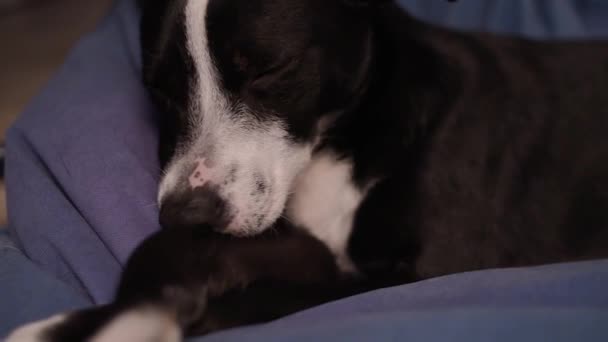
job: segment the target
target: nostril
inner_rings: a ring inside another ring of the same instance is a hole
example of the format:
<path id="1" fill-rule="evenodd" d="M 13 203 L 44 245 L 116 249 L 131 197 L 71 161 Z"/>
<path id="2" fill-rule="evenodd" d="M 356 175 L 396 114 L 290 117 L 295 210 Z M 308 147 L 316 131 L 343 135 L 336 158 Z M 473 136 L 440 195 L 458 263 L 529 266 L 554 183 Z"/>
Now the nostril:
<path id="1" fill-rule="evenodd" d="M 163 228 L 195 227 L 207 230 L 222 230 L 228 225 L 227 216 L 226 203 L 217 192 L 206 186 L 204 187 L 169 196 L 161 204 L 159 220 Z"/>

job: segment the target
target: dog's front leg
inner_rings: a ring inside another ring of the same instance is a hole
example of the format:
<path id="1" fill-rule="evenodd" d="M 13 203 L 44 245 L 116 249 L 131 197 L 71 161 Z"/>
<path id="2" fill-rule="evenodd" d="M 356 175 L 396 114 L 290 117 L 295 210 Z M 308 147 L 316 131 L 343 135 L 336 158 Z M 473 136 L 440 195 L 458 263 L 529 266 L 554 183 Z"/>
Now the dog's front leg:
<path id="1" fill-rule="evenodd" d="M 207 232 L 200 228 L 168 229 L 159 232 L 143 242 L 133 254 L 126 266 L 114 304 L 69 314 L 44 324 L 32 325 L 16 333 L 10 341 L 149 341 L 178 341 L 184 336 L 198 335 L 231 327 L 267 321 L 332 300 L 360 292 L 365 288 L 345 279 L 338 271 L 333 257 L 324 244 L 280 221 L 275 228 L 260 236 L 244 239 Z"/>
<path id="2" fill-rule="evenodd" d="M 281 221 L 267 233 L 251 238 L 237 238 L 230 236 L 205 232 L 198 228 L 173 229 L 164 230 L 143 243 L 133 255 L 125 271 L 117 296 L 117 302 L 152 302 L 175 316 L 181 329 L 188 335 L 197 335 L 236 326 L 267 321 L 331 300 L 362 291 L 364 288 L 340 275 L 333 256 L 321 242 Z"/>

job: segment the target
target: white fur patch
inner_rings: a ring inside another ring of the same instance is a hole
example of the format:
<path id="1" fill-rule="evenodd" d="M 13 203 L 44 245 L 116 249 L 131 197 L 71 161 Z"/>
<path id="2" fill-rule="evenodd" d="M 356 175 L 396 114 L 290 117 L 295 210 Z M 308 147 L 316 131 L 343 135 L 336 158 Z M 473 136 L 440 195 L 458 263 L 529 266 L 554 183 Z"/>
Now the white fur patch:
<path id="1" fill-rule="evenodd" d="M 48 319 L 28 324 L 21 327 L 16 330 L 7 338 L 6 342 L 44 342 L 45 340 L 43 337 L 44 332 L 50 328 L 61 323 L 66 319 L 66 315 L 57 315 Z"/>
<path id="2" fill-rule="evenodd" d="M 327 245 L 334 254 L 340 268 L 344 271 L 355 272 L 356 268 L 348 256 L 347 251 L 348 240 L 352 231 L 354 216 L 364 196 L 362 192 L 352 182 L 352 164 L 346 160 L 338 160 L 330 153 L 323 153 L 314 157 L 311 163 L 296 180 L 295 191 L 288 207 L 287 213 L 290 220 L 295 224 L 302 227 Z"/>
<path id="3" fill-rule="evenodd" d="M 283 122 L 269 119 L 262 121 L 243 104 L 229 105 L 226 97 L 222 92 L 209 49 L 206 25 L 208 0 L 187 1 L 185 12 L 188 49 L 194 61 L 197 73 L 197 82 L 194 86 L 190 108 L 189 137 L 180 143 L 173 160 L 169 164 L 159 190 L 159 203 L 161 207 L 164 198 L 182 186 L 197 186 L 203 183 L 210 183 L 227 202 L 232 220 L 225 232 L 240 236 L 256 234 L 271 226 L 282 214 L 294 179 L 310 160 L 311 146 L 292 142 Z M 205 160 L 209 166 L 204 170 L 207 176 L 203 181 L 192 177 L 192 171 L 201 165 L 200 160 Z M 180 179 L 187 179 L 189 184 L 179 184 Z"/>
<path id="4" fill-rule="evenodd" d="M 162 201 L 169 192 L 177 187 L 179 179 L 179 173 L 174 170 L 170 170 L 165 172 L 159 185 L 158 195 L 157 199 L 159 205 Z"/>
<path id="5" fill-rule="evenodd" d="M 95 336 L 89 341 L 94 342 L 119 342 L 123 341 L 136 342 L 178 342 L 182 340 L 181 332 L 175 321 L 170 316 L 160 311 L 151 309 L 140 309 L 127 312 L 115 318 Z"/>
<path id="6" fill-rule="evenodd" d="M 191 113 L 188 124 L 190 145 L 197 140 L 203 130 L 209 131 L 219 124 L 219 113 L 227 111 L 227 104 L 219 89 L 216 74 L 208 48 L 206 25 L 207 8 L 209 0 L 199 0 L 195 1 L 188 1 L 185 9 L 187 42 L 189 51 L 195 63 L 197 74 L 197 83 L 191 95 L 193 99 L 189 109 Z M 198 151 L 200 155 L 189 156 L 193 146 L 184 146 L 182 141 L 182 146 L 176 151 L 176 155 L 167 168 L 159 187 L 158 201 L 160 205 L 169 192 L 176 190 L 181 175 L 185 173 L 184 168 L 188 167 L 185 162 L 184 158 L 190 158 L 189 162 L 196 163 L 201 159 L 208 159 L 203 156 L 203 151 Z M 206 113 L 204 121 L 204 128 L 202 125 L 203 113 Z"/>

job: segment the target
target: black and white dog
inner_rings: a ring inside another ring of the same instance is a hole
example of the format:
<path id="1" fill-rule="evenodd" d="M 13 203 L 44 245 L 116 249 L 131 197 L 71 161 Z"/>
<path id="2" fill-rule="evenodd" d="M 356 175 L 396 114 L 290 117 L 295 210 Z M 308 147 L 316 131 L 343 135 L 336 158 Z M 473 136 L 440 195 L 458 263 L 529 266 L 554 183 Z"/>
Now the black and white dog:
<path id="1" fill-rule="evenodd" d="M 8 341 L 177 341 L 186 336 L 273 319 L 311 306 L 367 290 L 464 271 L 608 257 L 608 44 L 585 42 L 542 43 L 483 34 L 460 33 L 428 25 L 409 16 L 392 1 L 352 0 L 148 0 L 143 2 L 142 39 L 145 83 L 162 111 L 161 154 L 165 172 L 159 190 L 160 220 L 165 229 L 142 244 L 128 262 L 114 304 L 58 317 L 18 329 Z"/>

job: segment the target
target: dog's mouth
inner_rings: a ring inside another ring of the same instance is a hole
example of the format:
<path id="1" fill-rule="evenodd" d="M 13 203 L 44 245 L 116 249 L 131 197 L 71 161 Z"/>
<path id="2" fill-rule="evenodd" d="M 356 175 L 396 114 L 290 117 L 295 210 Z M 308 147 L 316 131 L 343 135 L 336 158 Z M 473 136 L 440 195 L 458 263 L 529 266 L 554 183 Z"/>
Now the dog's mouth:
<path id="1" fill-rule="evenodd" d="M 288 191 L 284 196 L 277 194 L 270 185 L 265 185 L 262 192 L 259 186 L 249 187 L 242 182 L 216 184 L 208 181 L 204 183 L 197 181 L 197 186 L 188 188 L 184 191 L 172 193 L 164 196 L 160 204 L 160 223 L 165 228 L 198 227 L 205 229 L 210 229 L 215 231 L 240 237 L 256 235 L 268 229 L 280 216 L 286 204 Z"/>
<path id="2" fill-rule="evenodd" d="M 164 228 L 190 227 L 194 226 L 240 237 L 256 235 L 270 228 L 281 216 L 285 208 L 296 177 L 309 161 L 311 152 L 309 145 L 294 143 L 286 139 L 277 139 L 268 137 L 276 141 L 260 143 L 253 141 L 243 145 L 261 145 L 256 148 L 235 146 L 221 150 L 215 147 L 213 156 L 192 155 L 188 153 L 182 154 L 170 163 L 161 182 L 159 194 L 160 222 Z M 272 148 L 263 149 L 272 144 Z M 215 146 L 226 146 L 219 143 Z"/>

